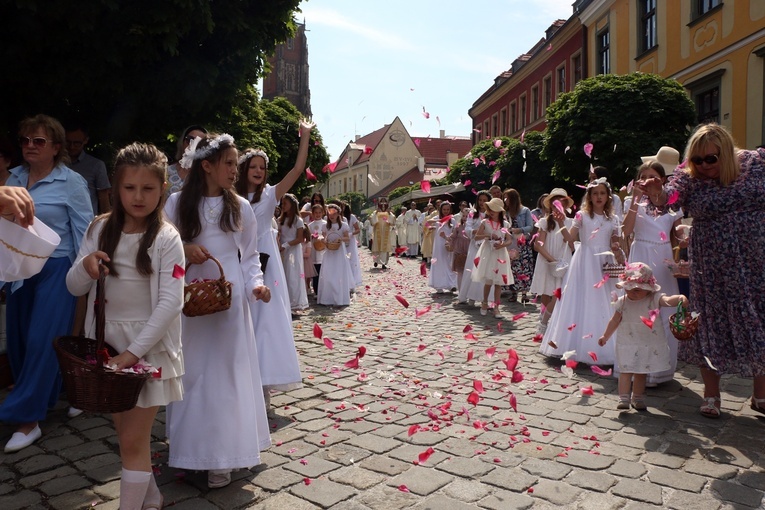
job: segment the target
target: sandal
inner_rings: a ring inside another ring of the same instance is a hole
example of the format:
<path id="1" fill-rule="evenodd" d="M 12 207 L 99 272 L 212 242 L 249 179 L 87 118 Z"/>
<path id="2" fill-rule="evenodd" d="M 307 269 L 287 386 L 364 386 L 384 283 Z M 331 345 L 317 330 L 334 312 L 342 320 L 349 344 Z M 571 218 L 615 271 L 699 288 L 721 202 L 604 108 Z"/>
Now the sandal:
<path id="1" fill-rule="evenodd" d="M 702 416 L 709 418 L 716 419 L 720 417 L 721 413 L 719 404 L 721 401 L 720 397 L 705 397 L 704 399 L 705 403 L 700 407 L 700 412 Z"/>
<path id="2" fill-rule="evenodd" d="M 750 405 L 751 409 L 762 414 L 765 414 L 765 398 L 758 399 L 753 396 L 752 396 Z"/>

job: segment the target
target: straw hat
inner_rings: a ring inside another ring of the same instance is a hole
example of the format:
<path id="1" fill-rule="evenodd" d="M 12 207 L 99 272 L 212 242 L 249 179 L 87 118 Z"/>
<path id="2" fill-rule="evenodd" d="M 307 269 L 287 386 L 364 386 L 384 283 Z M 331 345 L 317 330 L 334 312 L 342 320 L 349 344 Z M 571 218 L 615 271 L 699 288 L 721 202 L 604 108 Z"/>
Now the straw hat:
<path id="1" fill-rule="evenodd" d="M 674 148 L 667 146 L 662 146 L 659 150 L 656 155 L 641 157 L 641 162 L 646 163 L 652 161 L 656 161 L 663 166 L 667 175 L 672 174 L 679 164 L 679 152 Z"/>
<path id="2" fill-rule="evenodd" d="M 60 243 L 60 237 L 49 227 L 42 222 L 39 218 L 35 218 L 33 225 L 24 228 L 13 222 L 0 218 L 0 280 L 9 281 L 24 280 L 40 272 L 48 258 Z"/>
<path id="3" fill-rule="evenodd" d="M 571 208 L 574 202 L 572 198 L 568 196 L 567 192 L 561 188 L 554 188 L 543 201 L 544 205 L 547 210 L 552 210 L 552 203 L 555 199 L 559 199 L 565 210 Z"/>
<path id="4" fill-rule="evenodd" d="M 627 265 L 624 274 L 620 277 L 620 281 L 615 284 L 617 288 L 628 290 L 637 289 L 641 289 L 653 292 L 658 292 L 661 288 L 657 283 L 650 267 L 642 262 L 636 262 Z"/>
<path id="5" fill-rule="evenodd" d="M 503 201 L 499 198 L 493 198 L 488 202 L 486 204 L 487 209 L 497 212 L 504 211 L 504 205 Z"/>

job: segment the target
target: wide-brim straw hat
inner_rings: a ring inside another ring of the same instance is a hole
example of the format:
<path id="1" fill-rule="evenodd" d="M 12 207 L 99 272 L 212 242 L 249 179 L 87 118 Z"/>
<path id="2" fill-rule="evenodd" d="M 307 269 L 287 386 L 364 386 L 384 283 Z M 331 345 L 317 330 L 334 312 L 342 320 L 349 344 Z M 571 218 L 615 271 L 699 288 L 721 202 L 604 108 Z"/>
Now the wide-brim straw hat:
<path id="1" fill-rule="evenodd" d="M 493 211 L 497 212 L 504 211 L 504 205 L 503 201 L 499 198 L 492 198 L 491 200 L 486 203 L 486 208 Z"/>
<path id="2" fill-rule="evenodd" d="M 60 237 L 49 227 L 36 217 L 32 226 L 25 228 L 11 221 L 0 218 L 0 280 L 9 281 L 24 280 L 39 273 L 50 255 L 52 254 L 61 241 Z"/>
<path id="3" fill-rule="evenodd" d="M 672 174 L 680 163 L 679 158 L 680 156 L 677 150 L 668 146 L 662 146 L 659 150 L 656 155 L 640 157 L 643 163 L 648 163 L 652 161 L 655 161 L 659 163 L 664 167 L 666 176 Z"/>
<path id="4" fill-rule="evenodd" d="M 561 188 L 554 188 L 548 195 L 544 200 L 543 203 L 546 209 L 552 210 L 552 202 L 558 198 L 565 209 L 569 209 L 573 206 L 574 202 L 572 198 L 568 196 L 567 192 Z"/>

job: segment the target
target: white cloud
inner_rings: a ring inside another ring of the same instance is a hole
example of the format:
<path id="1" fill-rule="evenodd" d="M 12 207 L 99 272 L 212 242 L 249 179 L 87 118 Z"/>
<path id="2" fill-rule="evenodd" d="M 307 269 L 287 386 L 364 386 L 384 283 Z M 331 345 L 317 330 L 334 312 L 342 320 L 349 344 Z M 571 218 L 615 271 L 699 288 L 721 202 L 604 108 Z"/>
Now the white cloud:
<path id="1" fill-rule="evenodd" d="M 326 9 L 319 7 L 315 8 L 309 4 L 305 4 L 301 8 L 304 16 L 308 25 L 315 24 L 328 26 L 337 29 L 349 32 L 362 37 L 376 44 L 381 48 L 386 48 L 392 50 L 414 51 L 416 48 L 411 43 L 395 34 L 382 31 L 372 27 L 371 25 L 363 22 L 363 15 L 354 18 L 346 16 L 332 9 Z"/>

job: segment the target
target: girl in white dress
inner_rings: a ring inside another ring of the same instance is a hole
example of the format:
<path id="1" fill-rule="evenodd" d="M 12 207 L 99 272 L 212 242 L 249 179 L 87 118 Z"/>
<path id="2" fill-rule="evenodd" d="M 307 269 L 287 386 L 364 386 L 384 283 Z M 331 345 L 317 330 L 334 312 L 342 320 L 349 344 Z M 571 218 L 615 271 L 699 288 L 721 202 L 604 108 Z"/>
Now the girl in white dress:
<path id="1" fill-rule="evenodd" d="M 292 310 L 303 310 L 308 308 L 308 300 L 304 280 L 302 244 L 303 236 L 302 232 L 304 224 L 298 213 L 298 202 L 295 196 L 289 193 L 282 196 L 281 207 L 281 216 L 279 220 L 280 243 L 281 257 L 284 269 L 289 297 Z"/>
<path id="2" fill-rule="evenodd" d="M 257 222 L 257 247 L 259 254 L 267 256 L 264 273 L 264 281 L 272 291 L 272 300 L 267 303 L 261 300 L 249 304 L 256 341 L 262 381 L 267 408 L 270 408 L 270 390 L 284 391 L 302 387 L 302 378 L 293 333 L 289 295 L 277 237 L 277 231 L 272 227 L 274 210 L 286 192 L 291 188 L 304 172 L 310 143 L 310 136 L 314 123 L 301 119 L 299 130 L 300 139 L 295 166 L 274 186 L 267 183 L 269 158 L 263 150 L 249 148 L 239 159 L 236 187 L 238 193 L 249 200 Z"/>
<path id="3" fill-rule="evenodd" d="M 315 276 L 312 279 L 312 286 L 315 294 L 318 296 L 318 285 L 325 249 L 322 247 L 323 243 L 323 232 L 327 222 L 324 218 L 326 211 L 324 205 L 318 204 L 314 204 L 311 209 L 312 219 L 308 226 L 310 232 L 312 248 L 311 261 L 314 267 Z M 321 236 L 321 243 L 317 244 Z"/>
<path id="4" fill-rule="evenodd" d="M 342 221 L 341 207 L 336 204 L 329 203 L 327 207 L 327 222 L 321 233 L 326 243 L 340 243 L 338 249 L 325 249 L 323 258 L 322 267 L 319 277 L 317 303 L 328 306 L 346 306 L 350 304 L 350 291 L 351 285 L 346 246 L 350 241 L 350 230 L 348 224 Z"/>
<path id="5" fill-rule="evenodd" d="M 237 176 L 237 153 L 232 136 L 209 134 L 192 142 L 184 156 L 190 173 L 182 191 L 170 196 L 165 211 L 168 218 L 176 225 L 185 244 L 186 261 L 191 264 L 186 273 L 186 280 L 220 278 L 218 266 L 208 259 L 213 255 L 222 265 L 227 280 L 232 283 L 231 307 L 225 311 L 197 317 L 182 317 L 182 337 L 185 367 L 183 400 L 168 406 L 167 430 L 170 443 L 169 466 L 178 468 L 208 471 L 208 486 L 213 489 L 230 484 L 232 470 L 260 464 L 260 452 L 270 446 L 270 436 L 249 302 L 270 300 L 270 289 L 264 285 L 257 248 L 257 225 L 252 206 L 232 189 Z"/>
<path id="6" fill-rule="evenodd" d="M 619 397 L 618 410 L 629 409 L 631 403 L 636 410 L 646 410 L 645 397 L 646 378 L 648 373 L 667 371 L 670 365 L 670 351 L 665 330 L 662 326 L 656 324 L 656 319 L 664 322 L 661 314 L 657 314 L 658 307 L 675 307 L 681 303 L 688 309 L 688 299 L 682 295 L 668 295 L 658 292 L 661 288 L 657 283 L 649 266 L 641 262 L 629 263 L 616 286 L 625 290 L 626 295 L 619 297 L 615 304 L 616 309 L 603 334 L 599 339 L 598 344 L 604 346 L 613 333 L 617 332 L 615 343 L 616 367 L 620 372 L 618 385 Z"/>
<path id="7" fill-rule="evenodd" d="M 480 282 L 473 282 L 471 276 L 475 269 L 474 259 L 482 242 L 475 239 L 475 236 L 485 215 L 485 204 L 492 198 L 490 193 L 486 190 L 478 191 L 476 209 L 477 210 L 471 211 L 466 223 L 465 231 L 465 235 L 470 239 L 470 243 L 466 259 L 465 267 L 458 296 L 458 303 L 462 304 L 467 303 L 469 299 L 471 304 L 476 301 L 480 302 L 483 298 L 483 284 Z"/>
<path id="8" fill-rule="evenodd" d="M 623 235 L 628 239 L 634 234 L 629 253 L 629 262 L 643 262 L 650 267 L 658 283 L 665 292 L 671 295 L 679 293 L 678 284 L 666 262 L 673 260 L 673 246 L 678 244 L 675 227 L 681 224 L 683 216 L 682 210 L 676 212 L 667 210 L 659 211 L 653 207 L 647 207 L 648 198 L 641 186 L 642 182 L 650 178 L 658 178 L 666 182 L 665 168 L 661 163 L 653 161 L 642 165 L 639 170 L 632 195 L 624 201 L 625 213 L 623 228 Z M 662 312 L 662 321 L 670 347 L 670 369 L 661 372 L 649 373 L 646 384 L 654 385 L 672 380 L 677 366 L 678 342 L 669 329 L 669 318 L 674 312 L 666 307 Z"/>
<path id="9" fill-rule="evenodd" d="M 614 263 L 613 251 L 619 248 L 619 222 L 611 210 L 612 201 L 610 187 L 604 179 L 598 179 L 588 184 L 583 203 L 583 210 L 577 213 L 572 228 L 561 231 L 568 243 L 580 241 L 564 278 L 560 302 L 555 307 L 540 347 L 540 354 L 559 358 L 565 352 L 574 350 L 575 354 L 570 359 L 589 364 L 597 363 L 607 365 L 615 363 L 613 348 L 598 346 L 596 339 L 599 332 L 604 330 L 610 318 L 611 293 L 617 291 L 613 279 L 605 278 L 602 272 L 603 262 Z M 564 215 L 553 207 L 553 215 L 557 222 Z M 597 362 L 587 353 L 594 352 L 597 357 Z"/>
<path id="10" fill-rule="evenodd" d="M 451 211 L 451 204 L 445 200 L 439 207 L 439 219 L 437 223 L 433 247 L 433 251 L 430 270 L 428 278 L 428 285 L 439 293 L 447 291 L 455 291 L 457 286 L 457 276 L 452 267 L 452 252 L 447 250 L 447 239 L 451 236 L 454 226 Z"/>
<path id="11" fill-rule="evenodd" d="M 162 201 L 165 191 L 166 158 L 155 146 L 135 143 L 120 150 L 115 160 L 114 206 L 112 211 L 94 220 L 83 238 L 77 259 L 67 274 L 66 281 L 69 291 L 77 296 L 89 293 L 85 331 L 90 338 L 95 338 L 94 304 L 96 283 L 101 265 L 106 275 L 105 286 L 106 315 L 105 338 L 119 354 L 108 361 L 120 369 L 132 367 L 142 358 L 161 371 L 160 377 L 146 382 L 140 394 L 136 408 L 112 415 L 119 443 L 122 466 L 120 485 L 120 508 L 130 510 L 162 508 L 162 498 L 152 472 L 150 440 L 158 407 L 183 398 L 181 378 L 184 369 L 181 348 L 181 310 L 183 306 L 183 279 L 176 276 L 175 270 L 184 266 L 183 246 L 177 230 L 162 219 Z"/>
<path id="12" fill-rule="evenodd" d="M 363 282 L 360 264 L 358 246 L 358 239 L 361 229 L 360 224 L 356 216 L 352 214 L 351 208 L 348 203 L 342 203 L 343 214 L 349 226 L 351 235 L 348 250 L 348 256 L 351 272 L 351 285 L 352 289 L 362 285 Z"/>
<path id="13" fill-rule="evenodd" d="M 542 309 L 540 315 L 536 335 L 543 335 L 553 311 L 556 300 L 554 296 L 555 290 L 561 288 L 563 279 L 572 257 L 574 246 L 565 240 L 561 230 L 571 228 L 573 224 L 573 219 L 567 217 L 555 205 L 562 207 L 564 211 L 573 205 L 573 201 L 562 188 L 555 188 L 545 197 L 543 205 L 549 213 L 535 224 L 538 230 L 534 246 L 538 253 L 531 285 L 530 292 L 540 296 Z M 561 213 L 556 218 L 553 214 L 553 208 Z"/>
<path id="14" fill-rule="evenodd" d="M 484 284 L 483 297 L 481 305 L 481 315 L 486 315 L 488 310 L 488 300 L 491 288 L 494 287 L 494 318 L 502 318 L 499 308 L 502 286 L 512 285 L 514 281 L 510 261 L 510 255 L 507 248 L 515 242 L 507 227 L 504 217 L 503 201 L 498 198 L 492 198 L 486 205 L 487 217 L 481 221 L 481 225 L 475 235 L 476 240 L 483 241 L 477 254 L 478 262 L 472 274 L 472 281 Z"/>

